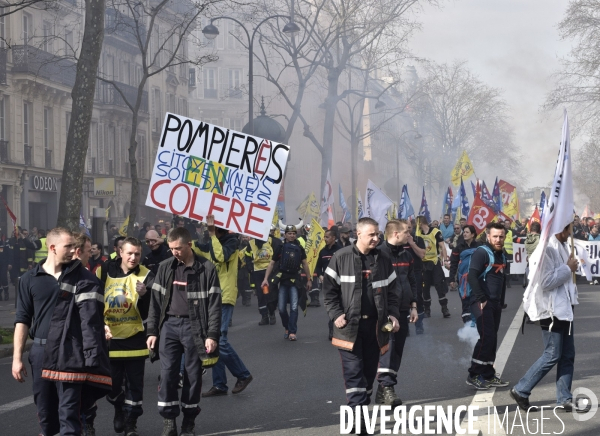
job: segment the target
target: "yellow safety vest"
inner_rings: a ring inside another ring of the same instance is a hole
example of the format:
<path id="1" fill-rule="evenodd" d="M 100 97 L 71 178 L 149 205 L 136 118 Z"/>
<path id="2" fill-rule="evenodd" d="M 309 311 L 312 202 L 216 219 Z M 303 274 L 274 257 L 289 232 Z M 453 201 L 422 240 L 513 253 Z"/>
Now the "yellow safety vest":
<path id="1" fill-rule="evenodd" d="M 115 259 L 117 256 L 117 252 L 114 252 L 110 254 L 110 259 Z"/>
<path id="2" fill-rule="evenodd" d="M 426 253 L 423 259 L 424 262 L 428 261 L 437 264 L 438 260 L 438 254 L 436 236 L 440 232 L 437 228 L 433 228 L 428 235 L 423 234 L 419 235 L 424 239 Z"/>
<path id="3" fill-rule="evenodd" d="M 144 331 L 142 319 L 137 307 L 139 296 L 136 290 L 136 283 L 144 281 L 150 270 L 139 264 L 139 274 L 132 273 L 124 277 L 114 278 L 107 275 L 105 283 L 104 298 L 105 304 L 104 315 L 105 323 L 110 329 L 114 340 L 125 339 L 131 337 L 140 332 Z M 118 355 L 113 355 L 112 351 L 109 352 L 109 357 L 130 357 L 145 356 L 149 354 L 148 349 L 145 350 L 117 351 Z M 96 272 L 97 277 L 101 278 L 101 267 Z"/>
<path id="4" fill-rule="evenodd" d="M 35 252 L 35 255 L 34 262 L 38 264 L 44 259 L 47 258 L 48 254 L 48 249 L 46 245 L 46 238 L 40 238 L 39 240 L 41 244 L 41 248 Z"/>
<path id="5" fill-rule="evenodd" d="M 504 243 L 504 247 L 506 251 L 507 254 L 512 255 L 513 253 L 513 238 L 512 231 L 508 230 L 506 234 L 506 237 Z"/>
<path id="6" fill-rule="evenodd" d="M 265 242 L 261 248 L 258 248 L 254 239 L 249 242 L 253 255 L 254 269 L 256 271 L 266 270 L 269 264 L 272 259 L 274 252 L 271 244 L 272 240 L 270 236 L 269 239 Z"/>

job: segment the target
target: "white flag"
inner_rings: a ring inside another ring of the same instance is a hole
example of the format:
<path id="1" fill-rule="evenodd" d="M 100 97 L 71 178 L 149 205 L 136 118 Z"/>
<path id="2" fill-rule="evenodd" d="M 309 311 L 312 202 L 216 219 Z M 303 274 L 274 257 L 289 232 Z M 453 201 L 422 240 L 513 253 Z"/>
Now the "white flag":
<path id="1" fill-rule="evenodd" d="M 571 167 L 570 134 L 567 112 L 565 108 L 561 142 L 558 159 L 551 191 L 547 198 L 547 202 L 542 219 L 540 240 L 536 249 L 529 259 L 529 284 L 523 296 L 524 309 L 532 321 L 540 320 L 539 313 L 534 308 L 539 307 L 542 299 L 541 276 L 544 255 L 549 241 L 552 236 L 563 231 L 565 227 L 573 221 L 574 213 L 574 199 Z"/>
<path id="2" fill-rule="evenodd" d="M 334 199 L 332 183 L 331 182 L 330 172 L 328 169 L 327 177 L 322 196 L 321 200 L 320 209 L 320 214 L 322 215 L 328 213 L 328 207 L 334 205 Z"/>
<path id="3" fill-rule="evenodd" d="M 372 218 L 378 222 L 380 230 L 384 230 L 388 220 L 387 217 L 387 212 L 393 204 L 393 202 L 390 198 L 386 196 L 384 192 L 373 183 L 372 181 L 368 180 L 366 192 L 365 204 L 366 208 L 366 215 Z"/>

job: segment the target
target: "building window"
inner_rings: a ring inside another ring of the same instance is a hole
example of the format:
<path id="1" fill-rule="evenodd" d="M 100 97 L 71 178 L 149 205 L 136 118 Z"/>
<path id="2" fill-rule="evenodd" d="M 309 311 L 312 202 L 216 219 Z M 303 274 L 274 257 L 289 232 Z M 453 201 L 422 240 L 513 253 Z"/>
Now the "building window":
<path id="1" fill-rule="evenodd" d="M 241 132 L 243 127 L 243 120 L 239 118 L 234 118 L 230 120 L 230 129 L 234 130 L 238 132 Z"/>
<path id="2" fill-rule="evenodd" d="M 204 76 L 204 98 L 217 98 L 217 70 L 214 68 L 206 68 L 203 70 Z"/>
<path id="3" fill-rule="evenodd" d="M 54 42 L 54 35 L 52 23 L 44 21 L 43 26 L 43 50 L 49 53 L 54 53 L 53 40 Z"/>
<path id="4" fill-rule="evenodd" d="M 32 112 L 31 108 L 32 104 L 28 102 L 23 102 L 23 135 L 24 157 L 25 165 L 32 165 L 33 156 L 32 149 L 32 145 L 31 141 L 32 137 L 31 133 L 32 121 L 31 116 Z"/>
<path id="5" fill-rule="evenodd" d="M 22 39 L 24 44 L 28 44 L 29 40 L 31 36 L 32 22 L 32 16 L 26 13 L 23 13 L 22 18 Z"/>
<path id="6" fill-rule="evenodd" d="M 65 56 L 68 56 L 74 54 L 73 41 L 73 32 L 71 31 L 66 31 L 65 35 L 64 46 Z"/>
<path id="7" fill-rule="evenodd" d="M 229 69 L 229 81 L 228 98 L 241 98 L 242 96 L 241 85 L 242 69 Z"/>
<path id="8" fill-rule="evenodd" d="M 5 125 L 5 98 L 4 96 L 0 96 L 0 140 L 5 140 L 6 138 Z M 1 14 L 1 9 L 0 12 Z"/>

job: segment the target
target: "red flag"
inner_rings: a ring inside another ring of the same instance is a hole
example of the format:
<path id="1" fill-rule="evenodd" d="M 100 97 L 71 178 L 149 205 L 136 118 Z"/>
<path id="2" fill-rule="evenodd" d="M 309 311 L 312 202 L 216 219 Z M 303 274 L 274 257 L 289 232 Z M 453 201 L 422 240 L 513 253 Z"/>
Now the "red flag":
<path id="1" fill-rule="evenodd" d="M 1 194 L 0 197 L 1 200 L 2 198 L 2 201 L 13 223 L 15 238 L 17 234 L 17 219 L 16 217 L 9 207 L 4 198 Z"/>
<path id="2" fill-rule="evenodd" d="M 481 185 L 479 179 L 477 179 L 476 190 L 475 196 L 478 198 L 481 198 Z"/>
<path id="3" fill-rule="evenodd" d="M 476 229 L 478 234 L 485 230 L 487 224 L 493 220 L 495 216 L 493 209 L 483 202 L 480 196 L 477 196 L 474 201 L 468 218 L 467 223 L 473 225 Z"/>
<path id="4" fill-rule="evenodd" d="M 541 220 L 539 212 L 537 205 L 536 204 L 535 210 L 527 224 L 527 229 L 528 233 L 530 231 L 530 227 L 533 222 L 537 222 L 537 223 L 541 224 Z"/>

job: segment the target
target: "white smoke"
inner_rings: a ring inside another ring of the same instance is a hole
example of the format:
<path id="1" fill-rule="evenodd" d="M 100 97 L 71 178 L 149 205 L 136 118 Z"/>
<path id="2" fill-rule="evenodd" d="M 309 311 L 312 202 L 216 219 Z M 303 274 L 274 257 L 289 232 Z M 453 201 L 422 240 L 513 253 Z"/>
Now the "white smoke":
<path id="1" fill-rule="evenodd" d="M 468 344 L 469 344 L 473 349 L 479 339 L 479 335 L 475 326 L 471 326 L 471 321 L 465 323 L 463 327 L 459 329 L 457 333 L 459 340 Z"/>

